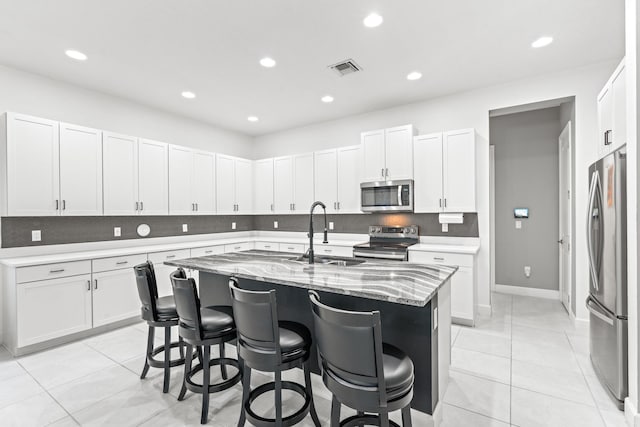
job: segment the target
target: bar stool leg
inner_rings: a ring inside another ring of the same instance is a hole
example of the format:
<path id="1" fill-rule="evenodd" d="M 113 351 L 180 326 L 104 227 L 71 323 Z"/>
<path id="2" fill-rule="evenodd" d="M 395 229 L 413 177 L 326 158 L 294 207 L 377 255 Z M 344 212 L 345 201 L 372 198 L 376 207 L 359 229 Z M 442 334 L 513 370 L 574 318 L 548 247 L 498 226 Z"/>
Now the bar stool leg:
<path id="1" fill-rule="evenodd" d="M 186 382 L 187 378 L 191 371 L 192 367 L 193 352 L 193 348 L 190 344 L 186 344 L 187 350 L 186 354 L 184 374 L 182 388 L 178 397 L 178 401 L 182 401 L 184 398 L 187 391 Z"/>
<path id="2" fill-rule="evenodd" d="M 245 404 L 247 403 L 250 391 L 251 373 L 251 368 L 242 361 L 242 380 L 243 388 L 240 419 L 239 418 L 238 427 L 244 427 L 246 419 Z M 238 361 L 243 360 L 239 358 Z"/>
<path id="3" fill-rule="evenodd" d="M 209 394 L 210 372 L 210 368 L 209 364 L 210 360 L 210 346 L 205 344 L 204 348 L 203 361 L 203 374 L 202 389 L 203 393 L 202 400 L 202 405 L 201 424 L 205 424 L 207 423 L 209 403 Z"/>
<path id="4" fill-rule="evenodd" d="M 180 358 L 183 359 L 184 359 L 185 355 L 184 349 L 185 345 L 182 337 L 180 335 L 178 338 L 179 346 L 179 350 Z"/>
<path id="5" fill-rule="evenodd" d="M 311 399 L 310 404 L 310 413 L 315 426 L 320 427 L 321 425 L 316 410 L 314 402 L 313 395 L 311 380 L 310 371 L 309 361 L 308 360 L 304 363 L 303 370 L 304 370 L 305 382 L 306 391 Z"/>
<path id="6" fill-rule="evenodd" d="M 364 416 L 365 414 L 365 412 L 361 411 L 357 411 L 357 416 Z M 363 422 L 361 422 L 357 425 L 360 426 L 364 426 Z"/>
<path id="7" fill-rule="evenodd" d="M 153 346 L 154 342 L 154 335 L 155 328 L 149 325 L 148 333 L 148 337 L 146 355 L 143 369 L 141 374 L 140 379 L 144 379 L 148 372 L 150 367 L 148 363 L 149 358 L 152 357 Z"/>
<path id="8" fill-rule="evenodd" d="M 171 327 L 165 327 L 164 352 L 164 366 L 163 364 L 164 374 L 163 393 L 168 393 L 170 382 L 170 359 L 171 353 L 170 355 L 171 335 Z"/>
<path id="9" fill-rule="evenodd" d="M 388 413 L 386 412 L 382 412 L 379 414 L 380 420 L 380 427 L 389 427 L 389 422 Z"/>
<path id="10" fill-rule="evenodd" d="M 275 386 L 275 401 L 276 419 L 275 417 L 277 427 L 282 427 L 282 390 L 281 375 L 281 371 L 276 370 L 274 374 Z"/>
<path id="11" fill-rule="evenodd" d="M 220 365 L 222 379 L 225 380 L 229 377 L 227 377 L 227 372 L 226 365 L 222 363 Z M 225 358 L 225 343 L 221 343 L 219 346 L 220 358 Z"/>
<path id="12" fill-rule="evenodd" d="M 330 427 L 339 427 L 340 425 L 340 413 L 341 405 L 336 396 L 334 394 L 332 401 L 331 412 L 331 416 Z"/>
<path id="13" fill-rule="evenodd" d="M 402 423 L 403 427 L 412 427 L 411 410 L 410 405 L 407 405 L 407 406 L 403 408 L 401 412 L 402 416 Z"/>

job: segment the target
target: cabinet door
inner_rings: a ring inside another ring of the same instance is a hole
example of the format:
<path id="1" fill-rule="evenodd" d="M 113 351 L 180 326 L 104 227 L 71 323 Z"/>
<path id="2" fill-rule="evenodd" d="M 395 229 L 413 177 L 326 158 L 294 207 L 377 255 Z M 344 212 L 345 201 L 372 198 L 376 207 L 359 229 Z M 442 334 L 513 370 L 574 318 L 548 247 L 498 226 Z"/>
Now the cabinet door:
<path id="1" fill-rule="evenodd" d="M 443 208 L 443 142 L 442 133 L 417 136 L 414 140 L 414 194 L 415 212 L 426 213 L 434 213 L 441 212 Z"/>
<path id="2" fill-rule="evenodd" d="M 139 140 L 139 189 L 140 211 L 141 215 L 168 215 L 168 147 L 165 143 L 142 139 Z"/>
<path id="3" fill-rule="evenodd" d="M 385 130 L 377 130 L 375 131 L 365 132 L 361 134 L 361 142 L 363 157 L 363 179 L 366 181 L 374 181 L 385 180 Z"/>
<path id="4" fill-rule="evenodd" d="M 412 125 L 406 125 L 385 130 L 385 147 L 386 167 L 385 165 L 386 180 L 413 179 L 413 143 L 414 129 Z"/>
<path id="5" fill-rule="evenodd" d="M 294 192 L 293 209 L 295 213 L 307 213 L 311 205 L 315 200 L 314 193 L 314 166 L 313 153 L 309 154 L 294 156 L 294 178 L 293 182 L 294 188 Z"/>
<path id="6" fill-rule="evenodd" d="M 59 127 L 58 122 L 22 115 L 7 113 L 7 176 L 8 216 L 47 216 L 58 215 L 60 206 L 59 187 Z"/>
<path id="7" fill-rule="evenodd" d="M 254 162 L 254 212 L 258 214 L 272 214 L 274 210 L 274 163 L 273 159 L 262 159 Z"/>
<path id="8" fill-rule="evenodd" d="M 109 324 L 121 320 L 140 316 L 140 302 L 137 290 L 135 275 L 132 268 L 123 269 L 103 272 L 93 274 L 93 327 Z"/>
<path id="9" fill-rule="evenodd" d="M 138 195 L 138 138 L 103 132 L 103 189 L 104 215 L 134 215 L 138 213 L 136 206 L 139 202 Z"/>
<path id="10" fill-rule="evenodd" d="M 475 147 L 475 133 L 474 129 L 447 132 L 443 133 L 443 174 L 444 178 L 443 193 L 444 198 L 443 205 L 445 212 L 475 212 L 476 208 Z"/>
<path id="11" fill-rule="evenodd" d="M 217 213 L 222 214 L 231 214 L 235 213 L 235 159 L 232 157 L 218 154 L 216 158 L 216 187 L 217 209 Z"/>
<path id="12" fill-rule="evenodd" d="M 60 123 L 60 181 L 61 215 L 80 215 L 93 216 L 102 215 L 103 211 L 102 206 L 103 199 L 102 192 L 102 136 L 101 131 L 83 127 Z"/>
<path id="13" fill-rule="evenodd" d="M 612 98 L 612 143 L 610 149 L 612 151 L 627 143 L 626 120 L 626 77 L 625 66 L 623 65 L 615 71 L 616 72 L 612 78 L 611 88 Z"/>
<path id="14" fill-rule="evenodd" d="M 293 157 L 281 157 L 274 159 L 274 209 L 276 214 L 292 213 L 293 195 Z"/>
<path id="15" fill-rule="evenodd" d="M 171 145 L 169 148 L 169 213 L 173 215 L 195 214 L 195 198 L 193 195 L 194 184 L 193 180 L 194 164 L 194 158 L 193 151 L 189 148 Z"/>
<path id="16" fill-rule="evenodd" d="M 192 189 L 194 197 L 196 212 L 198 214 L 214 214 L 216 210 L 215 183 L 215 154 L 206 152 L 199 152 L 194 152 L 193 175 L 193 187 Z"/>
<path id="17" fill-rule="evenodd" d="M 235 159 L 235 189 L 236 213 L 245 214 L 251 214 L 253 211 L 253 169 L 251 160 L 241 159 Z"/>
<path id="18" fill-rule="evenodd" d="M 26 283 L 17 285 L 17 346 L 21 347 L 86 330 L 92 328 L 92 317 L 91 274 L 85 274 L 77 276 Z"/>
<path id="19" fill-rule="evenodd" d="M 451 316 L 455 318 L 455 322 L 473 325 L 474 319 L 474 284 L 473 269 L 466 267 L 459 267 L 458 271 L 451 277 Z"/>
<path id="20" fill-rule="evenodd" d="M 597 140 L 598 145 L 597 150 L 598 158 L 600 158 L 609 152 L 610 146 L 604 143 L 608 140 L 612 140 L 613 126 L 613 98 L 611 86 L 607 85 L 601 92 L 598 97 L 597 109 L 598 113 L 598 136 Z"/>
<path id="21" fill-rule="evenodd" d="M 314 153 L 314 191 L 316 200 L 322 201 L 326 206 L 327 213 L 334 213 L 338 211 L 337 202 L 338 204 L 337 154 L 337 150 L 326 150 Z"/>
<path id="22" fill-rule="evenodd" d="M 337 167 L 338 211 L 341 213 L 360 213 L 360 184 L 362 180 L 361 175 L 361 169 L 362 163 L 360 146 L 352 146 L 337 149 Z"/>

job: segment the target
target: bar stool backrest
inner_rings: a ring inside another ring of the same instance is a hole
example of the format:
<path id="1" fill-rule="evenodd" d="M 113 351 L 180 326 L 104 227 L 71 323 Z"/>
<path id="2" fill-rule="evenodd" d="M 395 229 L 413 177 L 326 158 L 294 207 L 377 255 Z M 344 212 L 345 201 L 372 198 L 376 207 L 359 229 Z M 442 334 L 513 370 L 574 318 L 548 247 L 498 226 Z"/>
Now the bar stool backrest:
<path id="1" fill-rule="evenodd" d="M 309 291 L 313 316 L 314 334 L 324 381 L 328 388 L 342 402 L 346 404 L 362 405 L 365 399 L 369 405 L 379 404 L 386 405 L 386 392 L 384 379 L 382 341 L 380 311 L 356 312 L 337 309 L 321 303 L 317 292 Z"/>
<path id="2" fill-rule="evenodd" d="M 158 297 L 157 284 L 153 264 L 149 261 L 146 262 L 133 267 L 136 279 L 138 293 L 141 303 L 141 316 L 143 320 L 157 322 L 158 320 L 156 301 Z"/>
<path id="3" fill-rule="evenodd" d="M 280 342 L 277 311 L 276 290 L 264 291 L 254 291 L 239 289 L 237 278 L 230 278 L 229 285 L 230 289 L 234 316 L 238 337 L 238 350 L 241 357 L 247 361 L 260 360 L 265 361 L 271 354 L 273 363 L 279 364 L 281 360 Z"/>
<path id="4" fill-rule="evenodd" d="M 179 319 L 179 334 L 184 339 L 198 341 L 203 339 L 201 318 L 200 303 L 195 282 L 193 278 L 187 278 L 184 270 L 180 268 L 170 274 L 176 308 Z"/>

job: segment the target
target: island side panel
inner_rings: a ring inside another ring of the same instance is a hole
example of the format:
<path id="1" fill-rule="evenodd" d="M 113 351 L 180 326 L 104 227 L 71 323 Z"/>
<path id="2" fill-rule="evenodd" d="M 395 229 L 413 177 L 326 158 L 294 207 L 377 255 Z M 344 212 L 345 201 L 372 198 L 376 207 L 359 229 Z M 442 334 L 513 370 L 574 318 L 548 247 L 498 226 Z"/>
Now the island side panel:
<path id="1" fill-rule="evenodd" d="M 348 310 L 361 311 L 379 310 L 382 315 L 382 333 L 384 341 L 401 349 L 412 359 L 415 369 L 414 397 L 412 403 L 413 408 L 432 415 L 438 401 L 438 330 L 432 330 L 434 310 L 437 306 L 437 295 L 424 307 L 393 303 L 372 299 L 318 291 L 322 302 L 332 306 Z M 260 290 L 277 289 L 278 314 L 280 319 L 300 322 L 313 331 L 311 310 L 307 289 L 245 279 L 240 279 L 241 288 L 252 290 Z M 230 305 L 230 295 L 228 287 L 229 276 L 209 273 L 200 271 L 200 295 L 203 305 Z M 317 353 L 313 351 L 310 358 L 312 369 L 315 373 L 320 373 L 317 358 Z"/>

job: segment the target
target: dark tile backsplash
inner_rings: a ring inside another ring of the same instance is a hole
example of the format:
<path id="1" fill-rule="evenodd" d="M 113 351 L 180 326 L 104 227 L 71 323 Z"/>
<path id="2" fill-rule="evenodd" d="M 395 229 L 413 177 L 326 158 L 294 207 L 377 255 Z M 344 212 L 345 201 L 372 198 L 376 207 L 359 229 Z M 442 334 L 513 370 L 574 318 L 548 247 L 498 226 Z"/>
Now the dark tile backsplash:
<path id="1" fill-rule="evenodd" d="M 136 227 L 143 222 L 149 224 L 151 229 L 150 237 L 162 237 L 182 235 L 228 232 L 232 231 L 232 222 L 236 222 L 236 231 L 260 230 L 265 231 L 307 231 L 309 218 L 307 215 L 242 215 L 178 216 L 108 216 L 74 217 L 5 217 L 1 219 L 2 248 L 117 240 L 134 239 L 140 238 L 136 233 Z M 367 234 L 369 225 L 404 225 L 415 224 L 420 227 L 420 234 L 424 236 L 479 237 L 477 213 L 469 213 L 464 216 L 464 224 L 449 224 L 449 233 L 442 233 L 437 214 L 350 214 L 328 215 L 328 221 L 333 221 L 335 228 L 330 233 L 350 233 Z M 314 218 L 314 229 L 321 232 L 323 225 L 322 215 L 316 214 Z M 31 242 L 31 230 L 41 230 L 42 240 L 38 242 Z M 113 237 L 113 227 L 121 227 L 121 237 Z M 182 233 L 182 224 L 188 224 L 188 233 Z M 278 221 L 278 230 L 273 228 L 273 221 Z"/>

